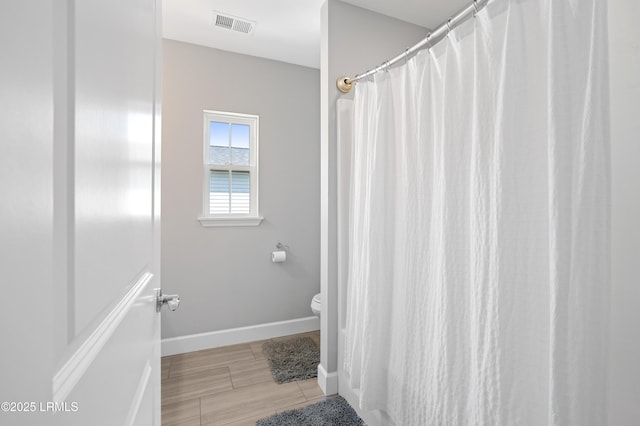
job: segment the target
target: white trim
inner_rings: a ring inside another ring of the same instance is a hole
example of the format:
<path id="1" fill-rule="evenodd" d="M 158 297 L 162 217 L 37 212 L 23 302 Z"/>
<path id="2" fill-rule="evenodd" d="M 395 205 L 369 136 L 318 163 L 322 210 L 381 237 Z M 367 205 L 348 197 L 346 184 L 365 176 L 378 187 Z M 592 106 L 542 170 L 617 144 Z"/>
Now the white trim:
<path id="1" fill-rule="evenodd" d="M 141 404 L 149 383 L 152 369 L 150 365 L 149 361 L 147 361 L 143 370 L 143 372 L 136 391 L 133 398 L 133 403 L 131 404 L 127 419 L 124 424 L 127 426 L 133 426 L 137 418 L 137 415 L 140 409 Z"/>
<path id="2" fill-rule="evenodd" d="M 221 217 L 199 217 L 198 220 L 203 227 L 218 227 L 241 226 L 257 226 L 261 223 L 264 218 L 262 217 Z"/>
<path id="3" fill-rule="evenodd" d="M 272 338 L 314 331 L 319 330 L 320 326 L 318 317 L 313 316 L 303 318 L 224 330 L 163 339 L 161 343 L 162 349 L 162 356 L 166 356 L 195 351 L 214 348 Z"/>
<path id="4" fill-rule="evenodd" d="M 86 371 L 116 330 L 129 311 L 131 307 L 153 277 L 153 273 L 145 272 L 105 318 L 96 328 L 53 377 L 53 402 L 63 402 L 81 379 Z"/>
<path id="5" fill-rule="evenodd" d="M 318 366 L 318 383 L 320 387 L 323 391 L 325 395 L 334 395 L 338 393 L 338 373 L 336 372 L 327 373 L 327 372 L 321 363 Z"/>
<path id="6" fill-rule="evenodd" d="M 211 115 L 219 116 L 223 118 L 223 120 L 227 120 L 230 122 L 236 122 L 242 124 L 251 124 L 253 119 L 258 118 L 258 115 L 239 113 L 220 111 L 212 110 L 208 110 L 204 109 L 203 113 Z"/>

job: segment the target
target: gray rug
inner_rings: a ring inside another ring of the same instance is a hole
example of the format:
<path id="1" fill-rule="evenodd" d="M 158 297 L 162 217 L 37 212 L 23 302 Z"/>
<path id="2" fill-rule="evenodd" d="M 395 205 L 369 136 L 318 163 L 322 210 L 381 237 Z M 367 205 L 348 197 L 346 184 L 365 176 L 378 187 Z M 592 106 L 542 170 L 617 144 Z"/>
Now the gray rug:
<path id="1" fill-rule="evenodd" d="M 343 398 L 339 397 L 325 399 L 315 404 L 295 410 L 287 411 L 280 413 L 268 418 L 260 420 L 255 424 L 258 426 L 361 426 L 366 426 L 364 422 L 359 417 L 355 411 Z"/>
<path id="2" fill-rule="evenodd" d="M 319 350 L 315 343 L 310 337 L 305 336 L 282 341 L 268 341 L 263 344 L 263 352 L 269 363 L 274 380 L 279 383 L 283 383 L 317 377 L 317 367 L 320 362 L 320 355 Z"/>

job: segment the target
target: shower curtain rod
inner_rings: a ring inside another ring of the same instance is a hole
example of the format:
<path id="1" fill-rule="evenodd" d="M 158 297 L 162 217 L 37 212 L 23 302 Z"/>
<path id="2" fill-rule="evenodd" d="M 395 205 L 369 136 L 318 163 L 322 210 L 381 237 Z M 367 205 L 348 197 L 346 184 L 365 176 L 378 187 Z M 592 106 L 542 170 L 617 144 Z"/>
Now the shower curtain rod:
<path id="1" fill-rule="evenodd" d="M 407 49 L 402 53 L 391 59 L 384 62 L 377 67 L 367 71 L 354 77 L 340 77 L 336 83 L 339 90 L 344 93 L 348 93 L 351 90 L 353 83 L 388 68 L 403 58 L 407 58 L 414 53 L 426 46 L 430 48 L 443 38 L 454 28 L 460 25 L 487 5 L 490 0 L 474 0 L 473 2 L 461 10 L 431 32 L 423 39 L 412 47 Z"/>

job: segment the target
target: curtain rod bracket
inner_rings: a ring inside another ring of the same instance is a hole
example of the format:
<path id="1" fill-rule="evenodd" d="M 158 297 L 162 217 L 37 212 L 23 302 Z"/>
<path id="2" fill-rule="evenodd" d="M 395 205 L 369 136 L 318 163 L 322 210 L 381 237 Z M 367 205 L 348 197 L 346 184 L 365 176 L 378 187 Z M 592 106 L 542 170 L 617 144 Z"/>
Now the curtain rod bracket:
<path id="1" fill-rule="evenodd" d="M 340 77 L 339 79 L 338 77 L 336 84 L 339 90 L 343 93 L 349 93 L 351 89 L 353 84 L 353 80 L 351 78 L 347 77 Z"/>

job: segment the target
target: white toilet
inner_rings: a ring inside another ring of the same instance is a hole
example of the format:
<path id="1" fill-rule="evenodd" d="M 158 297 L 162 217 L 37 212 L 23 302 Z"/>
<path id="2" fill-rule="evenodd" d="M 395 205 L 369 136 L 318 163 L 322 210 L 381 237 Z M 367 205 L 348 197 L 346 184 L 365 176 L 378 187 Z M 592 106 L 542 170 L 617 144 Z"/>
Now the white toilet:
<path id="1" fill-rule="evenodd" d="M 312 311 L 316 316 L 320 317 L 321 311 L 321 304 L 322 302 L 321 293 L 317 293 L 319 294 L 314 295 L 312 299 L 311 304 L 310 306 Z"/>

